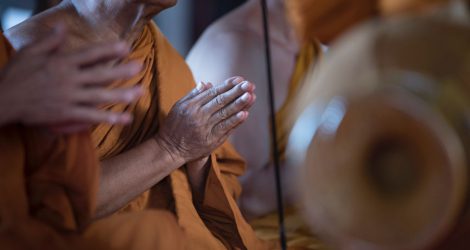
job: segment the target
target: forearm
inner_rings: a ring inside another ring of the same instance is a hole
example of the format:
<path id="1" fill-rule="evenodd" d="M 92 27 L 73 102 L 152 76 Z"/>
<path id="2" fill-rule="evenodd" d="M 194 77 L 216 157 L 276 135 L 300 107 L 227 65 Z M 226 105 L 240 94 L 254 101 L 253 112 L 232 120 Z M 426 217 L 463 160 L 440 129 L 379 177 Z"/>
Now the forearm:
<path id="1" fill-rule="evenodd" d="M 101 177 L 97 205 L 96 217 L 100 218 L 108 215 L 116 211 L 159 182 L 173 171 L 184 164 L 183 159 L 176 159 L 164 148 L 155 140 L 151 139 L 136 147 L 115 157 L 106 160 L 102 162 Z"/>
<path id="2" fill-rule="evenodd" d="M 204 198 L 204 194 L 208 172 L 210 167 L 210 159 L 211 158 L 207 157 L 201 160 L 192 162 L 187 164 L 187 169 L 188 177 L 191 187 L 195 202 L 202 202 L 203 198 Z"/>

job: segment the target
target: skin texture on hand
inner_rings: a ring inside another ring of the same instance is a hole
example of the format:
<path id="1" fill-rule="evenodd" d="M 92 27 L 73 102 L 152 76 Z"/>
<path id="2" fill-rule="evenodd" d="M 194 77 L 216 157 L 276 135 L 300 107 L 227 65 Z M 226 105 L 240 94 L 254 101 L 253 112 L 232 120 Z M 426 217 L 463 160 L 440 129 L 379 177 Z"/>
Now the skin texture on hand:
<path id="1" fill-rule="evenodd" d="M 184 162 L 188 162 L 187 167 L 187 173 L 194 195 L 196 201 L 202 201 L 204 194 L 205 181 L 208 173 L 209 157 L 210 153 L 225 142 L 234 129 L 244 122 L 248 117 L 248 109 L 254 104 L 256 97 L 253 92 L 256 89 L 254 85 L 240 77 L 235 77 L 227 80 L 222 84 L 215 87 L 210 84 L 200 83 L 196 89 L 181 100 L 174 106 L 156 138 L 161 147 L 166 149 L 169 155 L 174 159 L 183 159 Z"/>
<path id="2" fill-rule="evenodd" d="M 150 188 L 177 169 L 186 164 L 188 177 L 196 201 L 204 196 L 204 188 L 210 161 L 209 154 L 221 144 L 234 129 L 245 121 L 248 114 L 247 110 L 252 106 L 256 98 L 253 93 L 255 85 L 241 79 L 232 78 L 215 87 L 210 84 L 200 84 L 190 93 L 175 104 L 170 114 L 163 123 L 159 133 L 153 138 L 124 153 L 102 162 L 102 175 L 98 197 L 97 214 L 98 218 L 111 214 L 145 191 Z M 250 98 L 247 102 L 241 101 L 241 97 L 248 93 Z M 202 109 L 212 107 L 211 113 L 203 114 Z M 241 118 L 236 115 L 240 113 L 244 114 Z"/>
<path id="3" fill-rule="evenodd" d="M 227 80 L 222 84 L 215 86 L 202 83 L 192 92 L 175 104 L 156 137 L 158 142 L 175 158 L 182 158 L 185 162 L 189 162 L 198 159 L 209 156 L 211 152 L 222 144 L 228 137 L 234 129 L 247 119 L 249 114 L 246 110 L 250 108 L 254 103 L 256 97 L 253 93 L 255 88 L 253 84 L 240 77 L 236 77 Z"/>
<path id="4" fill-rule="evenodd" d="M 66 36 L 65 30 L 58 26 L 50 36 L 20 50 L 0 74 L 0 110 L 9 113 L 0 120 L 0 125 L 11 123 L 21 123 L 27 125 L 45 125 L 52 126 L 65 123 L 82 123 L 88 125 L 104 122 L 113 124 L 130 122 L 132 118 L 129 114 L 113 113 L 99 110 L 97 106 L 114 103 L 128 103 L 133 101 L 141 95 L 141 89 L 137 87 L 126 89 L 107 89 L 106 85 L 116 80 L 131 77 L 140 71 L 141 66 L 134 63 L 118 64 L 111 67 L 98 67 L 104 62 L 121 58 L 129 53 L 128 45 L 119 42 L 110 44 L 92 45 L 67 53 L 61 51 L 61 46 Z"/>

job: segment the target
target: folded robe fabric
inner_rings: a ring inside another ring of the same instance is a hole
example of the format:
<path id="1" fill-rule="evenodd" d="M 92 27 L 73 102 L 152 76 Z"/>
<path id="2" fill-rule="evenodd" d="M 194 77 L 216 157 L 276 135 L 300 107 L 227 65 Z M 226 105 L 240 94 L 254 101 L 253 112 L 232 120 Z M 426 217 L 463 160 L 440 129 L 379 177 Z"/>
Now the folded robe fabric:
<path id="1" fill-rule="evenodd" d="M 244 172 L 245 165 L 241 158 L 229 144 L 225 144 L 211 155 L 210 171 L 207 179 L 204 200 L 197 207 L 193 201 L 191 189 L 183 166 L 158 184 L 122 209 L 120 213 L 124 213 L 153 209 L 159 209 L 171 212 L 178 218 L 178 222 L 185 234 L 187 244 L 193 249 L 263 249 L 274 247 L 258 239 L 239 211 L 236 200 L 241 191 L 237 178 Z M 125 127 L 121 126 L 99 125 L 92 131 L 92 136 L 97 148 L 99 156 L 102 160 L 115 156 L 139 144 L 155 135 L 161 122 L 174 104 L 193 89 L 195 85 L 192 75 L 184 60 L 169 43 L 159 30 L 154 23 L 150 23 L 142 32 L 141 36 L 133 46 L 132 52 L 126 60 L 132 60 L 144 64 L 144 69 L 140 74 L 129 80 L 115 82 L 111 87 L 128 87 L 141 84 L 145 90 L 145 94 L 133 105 L 111 105 L 105 109 L 119 112 L 124 111 L 131 112 L 134 116 L 134 122 L 129 126 Z"/>
<path id="2" fill-rule="evenodd" d="M 99 176 L 99 162 L 89 132 L 63 136 L 54 135 L 43 128 L 29 127 L 14 124 L 0 128 L 0 249 L 29 250 L 83 250 L 120 250 L 187 249 L 185 237 L 173 214 L 163 211 L 145 211 L 116 216 L 92 222 Z M 0 68 L 6 64 L 13 51 L 2 35 L 0 39 Z"/>
<path id="3" fill-rule="evenodd" d="M 14 249 L 42 249 L 46 246 L 51 249 L 66 249 L 67 243 L 73 241 L 73 237 L 67 238 L 60 237 L 60 233 L 78 232 L 87 226 L 94 212 L 96 192 L 98 185 L 98 160 L 90 137 L 88 132 L 71 135 L 61 136 L 50 133 L 47 129 L 38 127 L 26 127 L 15 124 L 0 127 L 0 248 L 7 249 L 14 246 Z M 4 67 L 14 52 L 6 39 L 1 35 L 0 42 L 0 67 Z"/>

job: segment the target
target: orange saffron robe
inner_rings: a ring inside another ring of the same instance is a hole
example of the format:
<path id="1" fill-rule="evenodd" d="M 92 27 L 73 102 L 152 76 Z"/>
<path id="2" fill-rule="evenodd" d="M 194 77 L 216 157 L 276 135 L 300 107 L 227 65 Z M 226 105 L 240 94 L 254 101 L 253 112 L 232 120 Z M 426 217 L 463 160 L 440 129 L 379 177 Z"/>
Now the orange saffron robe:
<path id="1" fill-rule="evenodd" d="M 90 136 L 86 132 L 72 135 L 62 136 L 54 135 L 44 128 L 34 127 L 26 127 L 16 124 L 0 126 L 0 249 L 70 249 L 69 243 L 75 241 L 74 232 L 78 232 L 86 227 L 94 212 L 96 195 L 98 184 L 98 162 Z M 4 67 L 14 52 L 3 34 L 0 38 L 0 68 Z"/>
<path id="2" fill-rule="evenodd" d="M 243 217 L 236 203 L 237 198 L 242 190 L 237 179 L 244 171 L 245 163 L 229 144 L 225 144 L 210 156 L 210 170 L 207 178 L 204 199 L 197 207 L 193 202 L 191 188 L 183 166 L 158 184 L 122 209 L 119 214 L 124 215 L 131 212 L 154 210 L 165 210 L 175 215 L 184 233 L 186 244 L 192 249 L 265 249 L 273 247 L 258 239 L 250 226 Z M 173 105 L 193 89 L 195 85 L 192 74 L 184 60 L 170 44 L 154 23 L 150 23 L 145 28 L 140 37 L 133 46 L 132 52 L 126 59 L 141 62 L 144 66 L 144 70 L 137 76 L 129 80 L 115 82 L 111 87 L 129 87 L 141 83 L 145 90 L 144 96 L 136 103 L 129 105 L 113 105 L 105 108 L 117 112 L 127 110 L 134 115 L 134 122 L 127 127 L 102 124 L 96 127 L 92 134 L 100 159 L 106 159 L 117 155 L 149 139 L 156 134 L 159 125 L 168 113 Z"/>
<path id="3" fill-rule="evenodd" d="M 138 250 L 163 249 L 185 249 L 184 235 L 175 218 L 171 213 L 163 211 L 142 211 L 108 218 L 92 223 L 99 177 L 99 161 L 89 132 L 63 136 L 54 135 L 43 128 L 29 127 L 14 124 L 0 127 L 0 249 L 31 250 L 81 250 L 132 249 Z M 13 51 L 2 35 L 0 41 L 0 69 L 6 64 Z"/>

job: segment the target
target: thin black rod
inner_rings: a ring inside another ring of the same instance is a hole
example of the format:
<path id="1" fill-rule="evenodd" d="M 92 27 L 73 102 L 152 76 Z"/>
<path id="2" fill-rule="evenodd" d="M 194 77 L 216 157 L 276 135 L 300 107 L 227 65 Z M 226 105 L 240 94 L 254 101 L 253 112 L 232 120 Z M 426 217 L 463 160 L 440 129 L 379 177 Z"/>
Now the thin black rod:
<path id="1" fill-rule="evenodd" d="M 281 249 L 286 250 L 287 246 L 285 231 L 284 216 L 284 210 L 282 190 L 281 180 L 280 165 L 280 161 L 279 148 L 277 140 L 276 115 L 275 107 L 274 92 L 273 78 L 272 71 L 272 65 L 271 52 L 268 19 L 268 13 L 267 4 L 266 0 L 261 0 L 263 23 L 266 63 L 268 83 L 269 98 L 271 131 L 272 153 L 273 160 L 275 173 L 276 193 L 279 223 L 279 230 Z"/>

